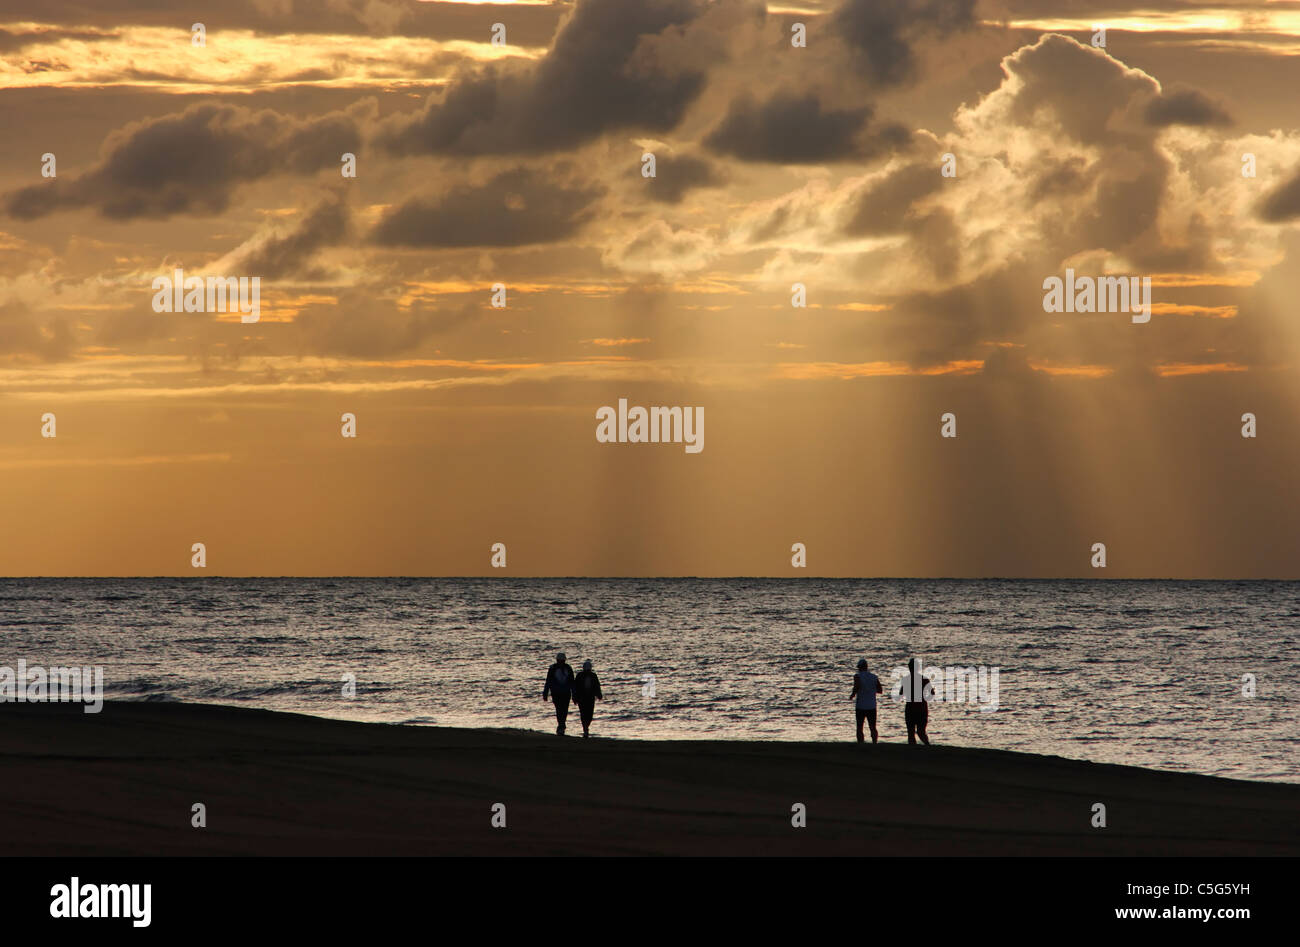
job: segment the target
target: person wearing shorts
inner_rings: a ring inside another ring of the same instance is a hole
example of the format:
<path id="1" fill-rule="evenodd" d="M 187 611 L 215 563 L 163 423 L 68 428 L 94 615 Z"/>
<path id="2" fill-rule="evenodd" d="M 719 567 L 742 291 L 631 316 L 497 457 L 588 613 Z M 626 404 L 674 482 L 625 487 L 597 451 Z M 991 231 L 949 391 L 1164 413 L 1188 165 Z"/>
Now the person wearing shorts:
<path id="1" fill-rule="evenodd" d="M 882 686 L 877 676 L 869 672 L 867 660 L 861 658 L 858 663 L 858 671 L 854 676 L 850 698 L 856 698 L 855 706 L 856 712 L 857 742 L 865 743 L 863 727 L 864 721 L 868 724 L 873 744 L 878 742 L 877 719 L 877 694 L 882 693 Z"/>
<path id="2" fill-rule="evenodd" d="M 928 706 L 926 698 L 931 692 L 931 681 L 921 676 L 921 670 L 915 658 L 909 661 L 908 669 L 909 674 L 901 683 L 901 693 L 905 700 L 905 724 L 909 744 L 915 745 L 918 737 L 923 744 L 929 746 L 929 741 L 926 730 L 928 722 Z"/>

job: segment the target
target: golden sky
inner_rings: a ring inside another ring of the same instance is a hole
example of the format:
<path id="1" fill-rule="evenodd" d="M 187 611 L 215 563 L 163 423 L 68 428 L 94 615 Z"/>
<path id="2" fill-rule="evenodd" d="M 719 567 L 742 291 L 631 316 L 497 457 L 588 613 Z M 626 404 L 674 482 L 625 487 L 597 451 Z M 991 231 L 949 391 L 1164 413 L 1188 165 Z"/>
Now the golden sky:
<path id="1" fill-rule="evenodd" d="M 205 543 L 208 575 L 491 575 L 490 546 L 505 543 L 508 575 L 720 575 L 1300 577 L 1300 111 L 1300 3 L 1061 0 L 587 0 L 506 4 L 362 0 L 228 0 L 178 11 L 129 0 L 0 0 L 0 537 L 0 575 L 192 575 L 191 544 Z M 1150 277 L 1151 321 L 1136 325 L 1126 313 L 1044 312 L 1043 280 L 1066 273 Z M 704 408 L 706 445 L 598 443 L 596 410 L 617 403 Z M 174 273 L 260 278 L 260 320 L 245 324 L 237 312 L 155 312 L 152 281 Z M 1095 542 L 1107 544 L 1107 569 L 1090 567 Z M 807 570 L 790 566 L 795 542 L 807 545 Z M 940 437 L 941 415 L 952 412 L 958 437 Z M 356 438 L 341 437 L 342 414 L 356 415 Z M 1256 415 L 1257 437 L 1242 438 L 1242 414 Z M 805 285 L 807 307 L 791 306 L 793 284 Z M 343 153 L 356 155 L 356 177 L 341 174 Z M 792 25 L 806 26 L 807 46 L 791 45 Z"/>

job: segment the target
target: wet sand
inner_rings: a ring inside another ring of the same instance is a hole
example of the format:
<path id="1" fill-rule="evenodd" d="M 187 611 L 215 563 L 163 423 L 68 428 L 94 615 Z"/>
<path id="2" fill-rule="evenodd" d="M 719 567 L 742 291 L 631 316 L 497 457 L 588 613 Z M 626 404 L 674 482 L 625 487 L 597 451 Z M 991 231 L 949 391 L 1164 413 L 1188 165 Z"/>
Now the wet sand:
<path id="1" fill-rule="evenodd" d="M 344 722 L 294 714 L 179 703 L 108 702 L 100 715 L 85 714 L 79 705 L 0 704 L 0 855 L 1300 855 L 1300 785 L 1248 782 L 991 750 L 897 744 L 604 740 L 513 730 L 459 729 Z M 1107 806 L 1107 828 L 1092 828 L 1092 806 L 1099 801 Z M 791 827 L 793 804 L 807 806 L 807 828 Z M 191 827 L 193 803 L 207 808 L 207 828 Z M 493 804 L 506 805 L 506 828 L 491 827 Z"/>

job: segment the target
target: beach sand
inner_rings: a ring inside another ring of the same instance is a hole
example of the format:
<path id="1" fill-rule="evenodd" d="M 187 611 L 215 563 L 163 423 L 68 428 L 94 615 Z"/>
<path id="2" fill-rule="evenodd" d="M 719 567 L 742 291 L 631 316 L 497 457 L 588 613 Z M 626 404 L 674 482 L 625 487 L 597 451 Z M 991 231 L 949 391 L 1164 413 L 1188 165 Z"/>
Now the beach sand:
<path id="1" fill-rule="evenodd" d="M 991 750 L 897 744 L 603 740 L 515 730 L 480 730 L 356 723 L 267 711 L 165 702 L 108 702 L 100 715 L 84 714 L 80 705 L 0 704 L 0 855 L 34 855 L 1300 855 L 1300 785 L 1248 782 Z M 791 806 L 807 806 L 807 828 L 791 827 Z M 507 827 L 491 827 L 492 804 L 505 803 Z M 1092 806 L 1107 805 L 1107 828 L 1092 828 Z M 207 828 L 191 827 L 192 804 L 207 808 Z"/>

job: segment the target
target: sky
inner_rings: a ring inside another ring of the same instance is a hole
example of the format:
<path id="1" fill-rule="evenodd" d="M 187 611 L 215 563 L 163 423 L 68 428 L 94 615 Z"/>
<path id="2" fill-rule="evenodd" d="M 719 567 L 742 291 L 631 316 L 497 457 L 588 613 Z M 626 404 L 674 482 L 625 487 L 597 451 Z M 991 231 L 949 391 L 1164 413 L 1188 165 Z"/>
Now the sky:
<path id="1" fill-rule="evenodd" d="M 1108 578 L 1300 578 L 1300 2 L 1148 0 L 586 0 L 505 4 L 366 0 L 224 0 L 178 7 L 135 0 L 0 0 L 0 575 L 1006 576 Z M 701 410 L 704 446 L 599 441 L 597 411 L 620 403 Z M 1151 313 L 1045 311 L 1045 280 L 1075 276 L 1150 279 Z M 156 278 L 258 277 L 259 313 L 157 311 Z"/>

